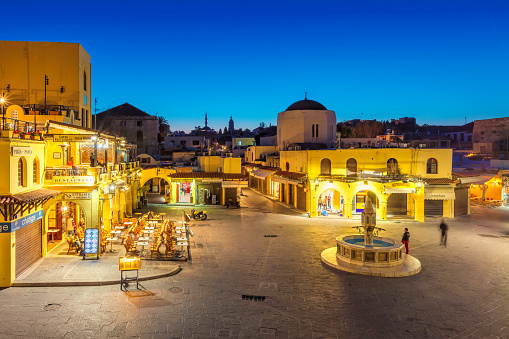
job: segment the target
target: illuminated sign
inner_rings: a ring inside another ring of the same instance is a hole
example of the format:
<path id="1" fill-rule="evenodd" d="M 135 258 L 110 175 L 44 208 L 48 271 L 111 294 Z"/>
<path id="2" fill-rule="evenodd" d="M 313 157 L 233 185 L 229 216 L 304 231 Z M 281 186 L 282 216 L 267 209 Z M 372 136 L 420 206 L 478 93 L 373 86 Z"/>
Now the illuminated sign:
<path id="1" fill-rule="evenodd" d="M 43 215 L 43 211 L 41 210 L 36 212 L 32 214 L 11 222 L 8 222 L 0 223 L 0 233 L 8 233 L 16 231 L 28 225 L 41 219 L 42 219 Z"/>
<path id="2" fill-rule="evenodd" d="M 53 184 L 76 184 L 93 185 L 94 183 L 94 176 L 57 176 L 52 179 Z"/>
<path id="3" fill-rule="evenodd" d="M 91 193 L 87 192 L 83 193 L 65 193 L 65 198 L 68 199 L 73 199 L 77 200 L 82 199 L 91 199 Z"/>
<path id="4" fill-rule="evenodd" d="M 84 251 L 85 257 L 97 257 L 98 255 L 99 241 L 99 229 L 93 228 L 87 228 L 89 229 L 85 229 L 84 242 Z"/>
<path id="5" fill-rule="evenodd" d="M 120 257 L 119 260 L 119 271 L 137 270 L 141 269 L 141 258 L 139 257 Z"/>
<path id="6" fill-rule="evenodd" d="M 33 151 L 31 147 L 12 147 L 12 155 L 15 156 L 31 156 L 33 155 Z"/>
<path id="7" fill-rule="evenodd" d="M 53 137 L 53 141 L 56 142 L 90 142 L 92 141 L 92 137 L 97 135 L 90 135 L 70 134 L 64 134 L 62 135 L 54 135 Z"/>

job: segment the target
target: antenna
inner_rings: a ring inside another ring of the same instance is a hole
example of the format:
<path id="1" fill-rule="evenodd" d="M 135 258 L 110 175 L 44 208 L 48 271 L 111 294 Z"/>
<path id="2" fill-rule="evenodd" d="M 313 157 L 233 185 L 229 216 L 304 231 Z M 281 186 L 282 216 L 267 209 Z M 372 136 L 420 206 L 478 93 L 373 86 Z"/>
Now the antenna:
<path id="1" fill-rule="evenodd" d="M 305 99 L 303 100 L 307 100 L 307 92 L 305 92 Z"/>
<path id="2" fill-rule="evenodd" d="M 97 98 L 95 98 L 95 102 L 94 115 L 94 129 L 97 129 L 96 119 L 97 111 Z"/>

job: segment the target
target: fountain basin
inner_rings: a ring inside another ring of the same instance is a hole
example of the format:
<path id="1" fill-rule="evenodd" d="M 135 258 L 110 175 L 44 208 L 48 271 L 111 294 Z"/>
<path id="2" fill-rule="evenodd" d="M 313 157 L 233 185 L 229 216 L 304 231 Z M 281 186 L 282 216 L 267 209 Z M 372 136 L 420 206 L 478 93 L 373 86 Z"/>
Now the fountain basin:
<path id="1" fill-rule="evenodd" d="M 404 252 L 404 245 L 400 242 L 394 239 L 383 237 L 374 237 L 372 246 L 368 245 L 364 245 L 364 236 L 360 235 L 351 235 L 347 236 L 341 236 L 336 238 L 337 246 L 337 250 L 336 255 L 337 259 L 347 263 L 361 266 L 374 267 L 390 267 L 400 265 L 403 263 L 404 259 L 403 250 Z"/>

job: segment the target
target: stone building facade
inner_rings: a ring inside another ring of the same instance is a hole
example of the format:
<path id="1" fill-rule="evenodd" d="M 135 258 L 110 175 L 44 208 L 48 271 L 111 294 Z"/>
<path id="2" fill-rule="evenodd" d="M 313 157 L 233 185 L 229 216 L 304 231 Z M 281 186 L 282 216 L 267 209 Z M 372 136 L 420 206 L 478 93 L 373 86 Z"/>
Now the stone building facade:
<path id="1" fill-rule="evenodd" d="M 502 118 L 478 120 L 474 121 L 473 134 L 474 151 L 479 153 L 498 152 L 504 152 L 508 151 L 509 129 L 509 117 Z"/>
<path id="2" fill-rule="evenodd" d="M 159 145 L 157 137 L 159 132 L 158 125 L 158 120 L 157 116 L 152 116 L 145 112 L 127 103 L 126 103 L 96 114 L 97 124 L 97 129 L 108 132 L 109 134 L 118 135 L 125 138 L 129 143 L 136 144 L 138 153 L 145 153 L 154 156 L 159 156 Z"/>

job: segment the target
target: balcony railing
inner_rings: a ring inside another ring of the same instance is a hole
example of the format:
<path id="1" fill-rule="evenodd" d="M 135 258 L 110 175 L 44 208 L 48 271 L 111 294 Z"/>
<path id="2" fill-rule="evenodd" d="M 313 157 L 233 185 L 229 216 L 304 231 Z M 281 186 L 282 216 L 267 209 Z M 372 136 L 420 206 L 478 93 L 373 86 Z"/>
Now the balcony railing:
<path id="1" fill-rule="evenodd" d="M 22 107 L 24 111 L 24 115 L 55 115 L 69 117 L 71 116 L 71 112 L 74 112 L 75 115 L 74 118 L 77 119 L 79 118 L 79 112 L 78 107 L 71 107 L 60 105 L 49 105 L 29 104 Z"/>
<path id="2" fill-rule="evenodd" d="M 18 132 L 27 134 L 33 132 L 35 132 L 34 123 L 27 122 L 18 120 L 14 120 L 10 118 L 4 118 L 2 117 L 0 121 L 1 125 L 0 126 L 2 130 L 7 130 L 18 131 Z"/>
<path id="3" fill-rule="evenodd" d="M 91 167 L 88 165 L 78 165 L 74 167 L 68 166 L 63 166 L 47 167 L 45 171 L 45 184 L 56 184 L 60 185 L 66 182 L 69 184 L 77 183 L 75 184 L 96 184 L 103 181 L 109 180 L 119 175 L 129 174 L 131 170 L 137 168 L 140 164 L 137 162 L 129 162 L 131 163 L 113 164 L 108 164 L 108 166 L 103 166 Z M 64 178 L 61 177 L 73 177 L 76 179 Z M 125 168 L 123 171 L 116 168 Z M 81 177 L 84 179 L 77 179 L 76 177 Z"/>

